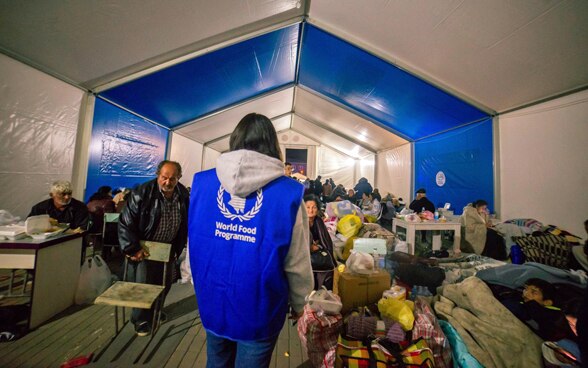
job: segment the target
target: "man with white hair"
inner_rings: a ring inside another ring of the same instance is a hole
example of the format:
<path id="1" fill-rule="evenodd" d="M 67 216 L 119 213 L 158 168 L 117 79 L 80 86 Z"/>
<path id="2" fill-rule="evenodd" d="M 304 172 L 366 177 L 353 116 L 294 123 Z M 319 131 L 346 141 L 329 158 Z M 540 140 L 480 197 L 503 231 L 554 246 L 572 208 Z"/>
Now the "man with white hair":
<path id="1" fill-rule="evenodd" d="M 72 184 L 68 181 L 56 181 L 51 185 L 49 193 L 50 198 L 39 203 L 32 207 L 31 211 L 28 217 L 33 216 L 46 214 L 60 223 L 69 223 L 70 229 L 78 229 L 87 230 L 89 219 L 89 213 L 86 205 L 82 202 L 72 197 Z"/>

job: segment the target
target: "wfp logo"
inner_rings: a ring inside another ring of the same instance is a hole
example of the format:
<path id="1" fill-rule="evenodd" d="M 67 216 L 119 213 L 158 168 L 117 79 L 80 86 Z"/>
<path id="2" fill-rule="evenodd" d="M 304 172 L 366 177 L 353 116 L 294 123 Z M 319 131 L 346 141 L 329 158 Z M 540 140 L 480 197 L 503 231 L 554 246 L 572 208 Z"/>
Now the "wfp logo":
<path id="1" fill-rule="evenodd" d="M 263 202 L 263 192 L 261 188 L 257 192 L 255 204 L 248 212 L 245 212 L 246 199 L 231 194 L 231 199 L 228 203 L 236 213 L 231 213 L 224 203 L 224 194 L 225 190 L 221 184 L 217 194 L 217 204 L 219 209 L 223 216 L 231 220 L 238 219 L 240 222 L 252 220 L 260 210 Z"/>

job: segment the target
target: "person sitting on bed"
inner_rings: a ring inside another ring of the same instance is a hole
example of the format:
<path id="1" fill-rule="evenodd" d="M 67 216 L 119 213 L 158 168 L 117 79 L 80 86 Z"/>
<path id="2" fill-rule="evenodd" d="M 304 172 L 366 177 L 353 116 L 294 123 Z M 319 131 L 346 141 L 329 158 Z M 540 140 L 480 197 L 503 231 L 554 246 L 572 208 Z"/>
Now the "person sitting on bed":
<path id="1" fill-rule="evenodd" d="M 490 218 L 487 212 L 487 202 L 483 200 L 478 200 L 465 207 L 461 217 L 462 229 L 465 233 L 462 239 L 462 251 L 471 252 L 496 259 L 503 260 L 507 258 L 506 253 L 506 249 L 504 240 L 500 234 L 494 229 Z"/>

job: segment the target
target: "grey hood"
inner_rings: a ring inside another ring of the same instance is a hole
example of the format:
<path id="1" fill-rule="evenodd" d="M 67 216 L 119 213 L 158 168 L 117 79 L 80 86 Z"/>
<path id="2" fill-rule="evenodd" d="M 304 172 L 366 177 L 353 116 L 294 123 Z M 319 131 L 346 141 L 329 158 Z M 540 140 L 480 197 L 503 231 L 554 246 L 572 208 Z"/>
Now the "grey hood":
<path id="1" fill-rule="evenodd" d="M 231 194 L 243 198 L 256 191 L 272 181 L 284 175 L 284 168 L 283 163 L 279 160 L 257 152 L 248 150 L 238 150 L 222 154 L 217 160 L 216 170 L 218 178 L 225 189 Z"/>

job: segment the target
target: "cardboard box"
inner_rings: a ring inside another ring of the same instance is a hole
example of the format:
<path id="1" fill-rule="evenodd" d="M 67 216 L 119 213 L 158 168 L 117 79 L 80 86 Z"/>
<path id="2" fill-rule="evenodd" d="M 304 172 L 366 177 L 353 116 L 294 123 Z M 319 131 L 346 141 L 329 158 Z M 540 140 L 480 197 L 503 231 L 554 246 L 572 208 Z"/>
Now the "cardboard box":
<path id="1" fill-rule="evenodd" d="M 386 270 L 379 270 L 378 272 L 370 275 L 363 275 L 347 273 L 340 273 L 338 277 L 337 292 L 341 299 L 343 305 L 341 313 L 345 313 L 354 308 L 361 307 L 378 302 L 382 297 L 383 292 L 391 288 L 391 276 Z"/>

